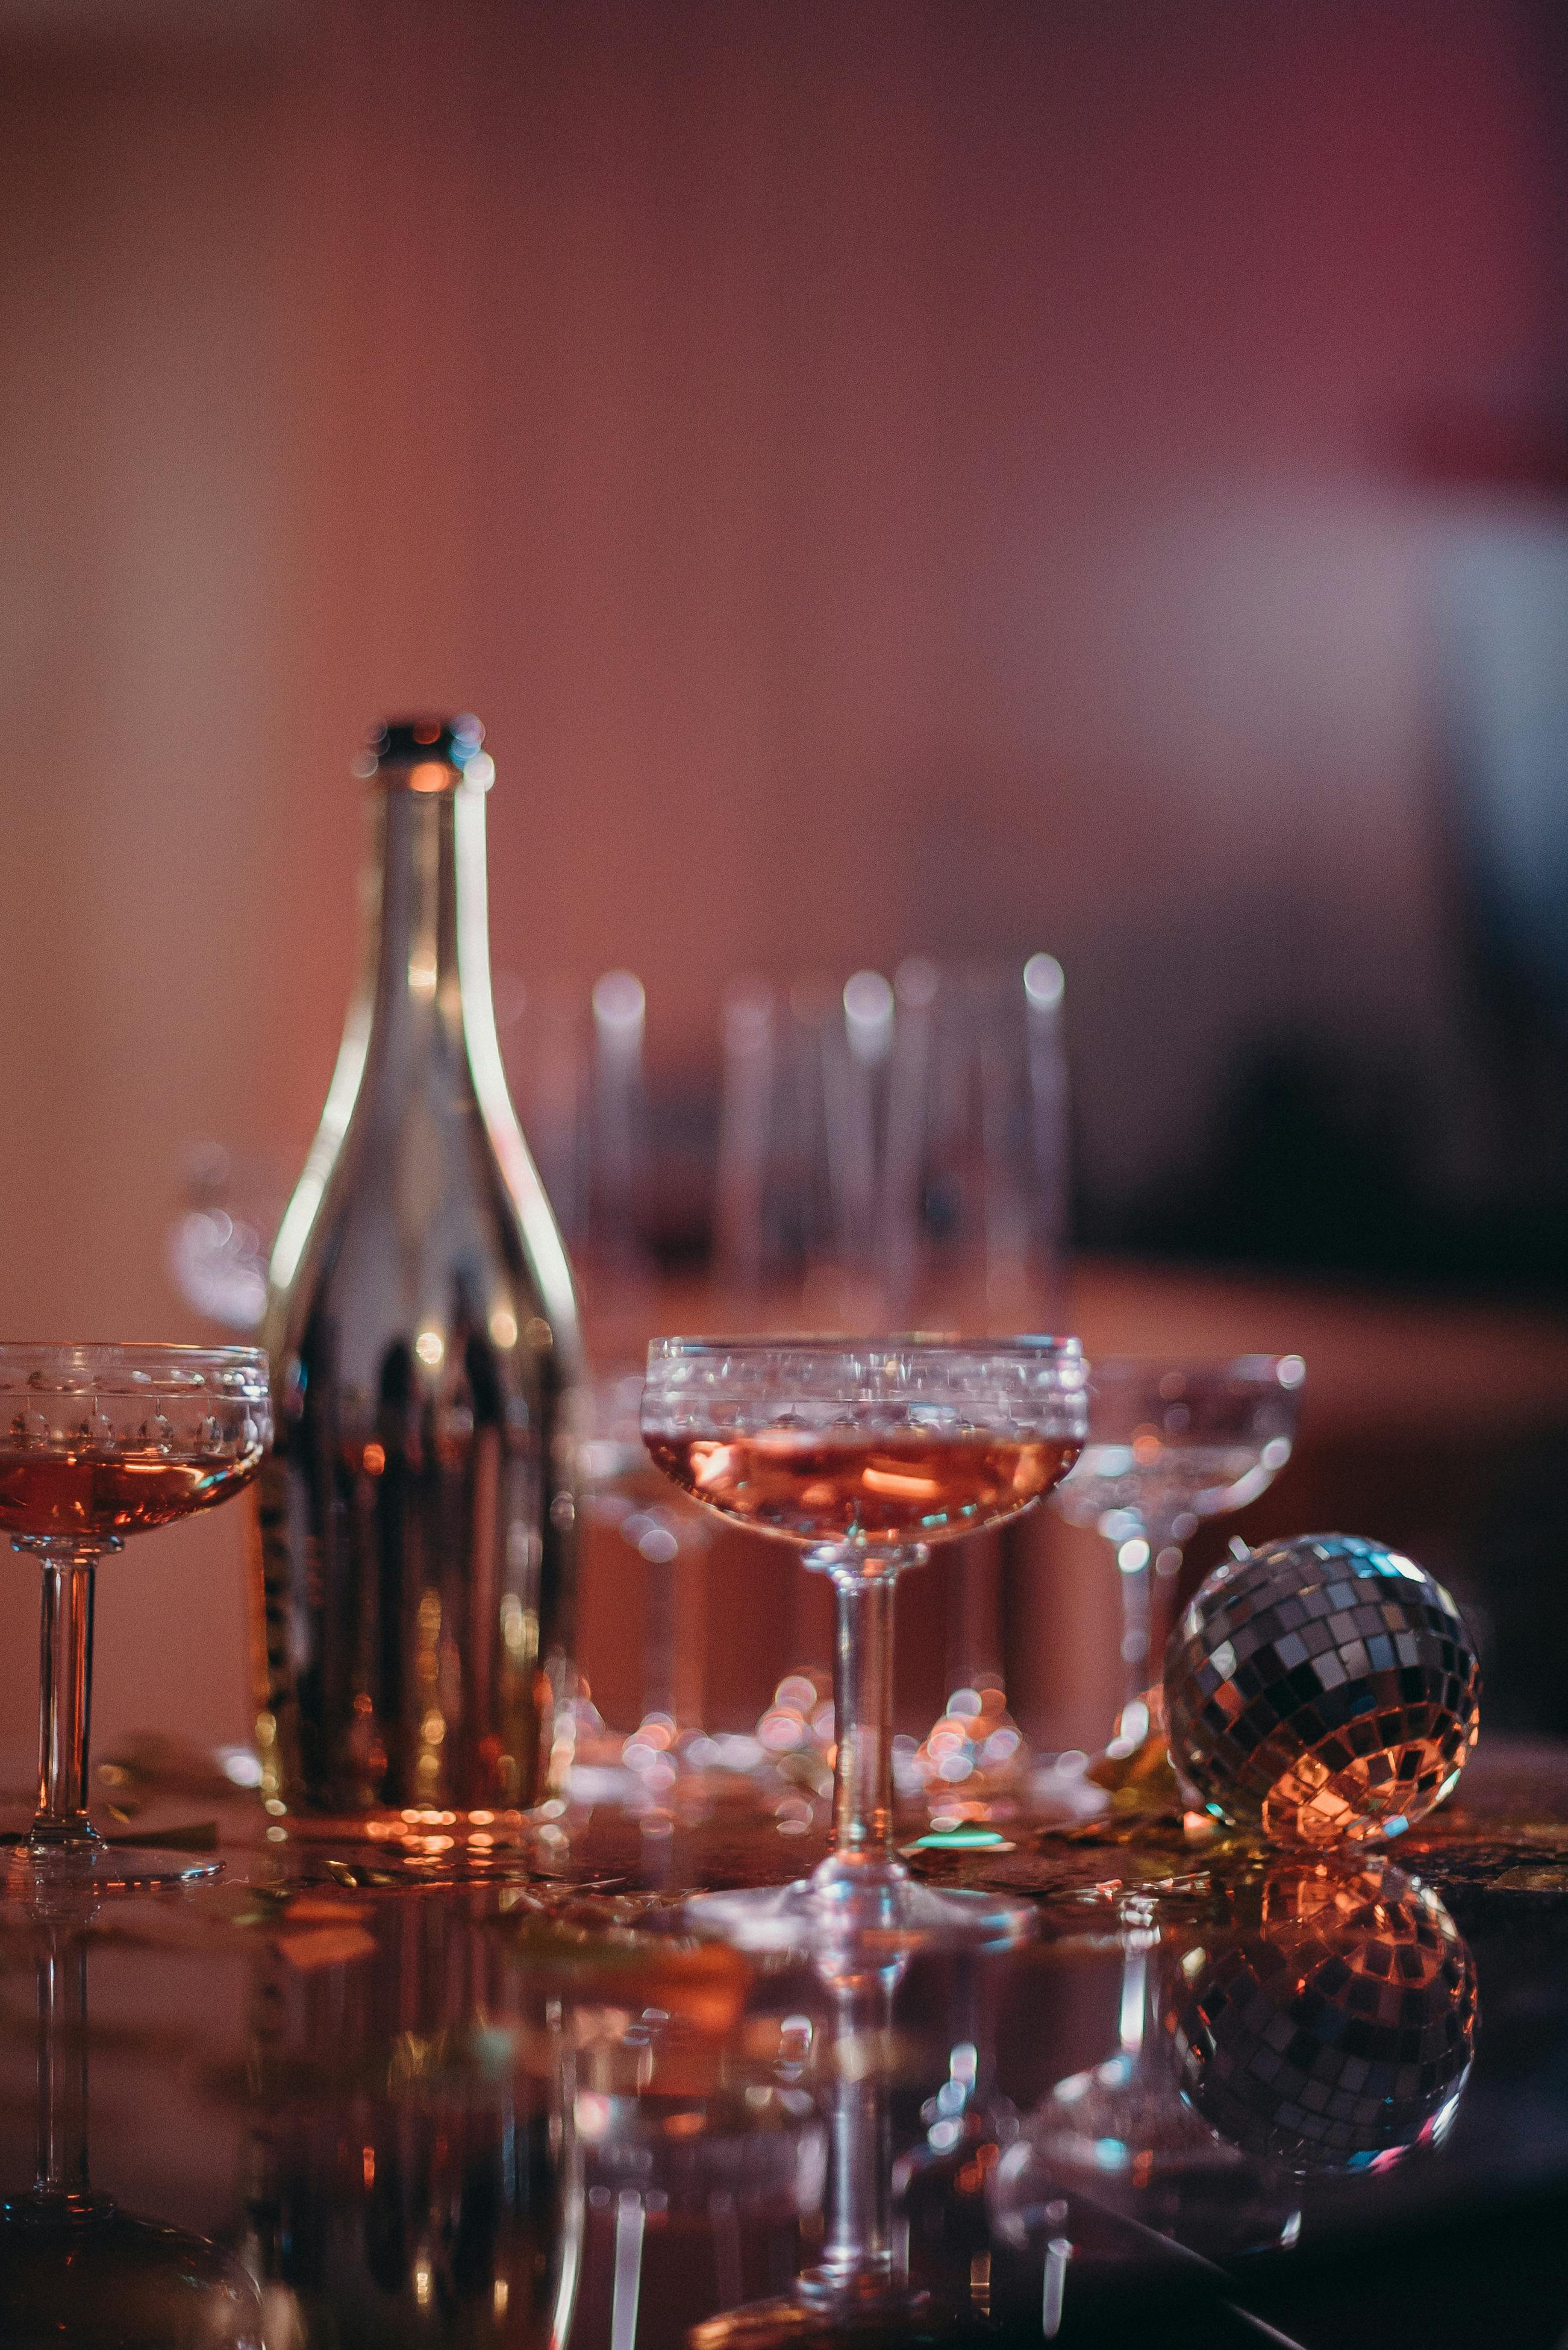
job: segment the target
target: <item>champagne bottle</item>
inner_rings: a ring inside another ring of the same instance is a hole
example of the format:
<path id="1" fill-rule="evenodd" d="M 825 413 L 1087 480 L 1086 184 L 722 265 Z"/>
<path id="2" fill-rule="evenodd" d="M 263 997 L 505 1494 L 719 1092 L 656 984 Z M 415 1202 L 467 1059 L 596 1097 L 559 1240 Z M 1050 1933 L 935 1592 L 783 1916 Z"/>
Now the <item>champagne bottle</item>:
<path id="1" fill-rule="evenodd" d="M 490 988 L 483 816 L 493 769 L 476 720 L 389 723 L 355 766 L 369 786 L 373 847 L 367 872 L 364 958 L 319 1129 L 276 1236 L 264 1333 L 273 1368 L 275 1445 L 258 1488 L 257 1669 L 264 1799 L 273 1818 L 331 1833 L 406 1807 L 504 1810 L 530 1805 L 545 1789 L 564 1751 L 557 1717 L 572 1624 L 576 1404 L 583 1374 L 577 1305 L 563 1243 L 511 1107 L 500 1058 Z"/>

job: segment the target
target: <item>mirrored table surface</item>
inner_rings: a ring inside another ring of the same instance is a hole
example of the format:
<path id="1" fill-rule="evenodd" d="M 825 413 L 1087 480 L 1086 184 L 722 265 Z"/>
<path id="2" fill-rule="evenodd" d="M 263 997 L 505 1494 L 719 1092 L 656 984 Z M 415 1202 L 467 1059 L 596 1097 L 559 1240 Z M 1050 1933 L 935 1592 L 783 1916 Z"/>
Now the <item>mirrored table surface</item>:
<path id="1" fill-rule="evenodd" d="M 1333 2345 L 1560 2343 L 1568 2330 L 1568 1751 L 1482 1742 L 1461 1798 L 1383 1855 L 1320 1865 L 1192 1845 L 1175 1823 L 917 1855 L 935 1882 L 1003 1887 L 1034 1900 L 1039 1935 L 1021 1950 L 745 1956 L 687 1932 L 680 1904 L 691 1889 L 787 1881 L 817 1856 L 814 1831 L 731 1800 L 676 1819 L 565 1808 L 547 1837 L 506 1835 L 457 1856 L 439 1819 L 376 1851 L 274 1841 L 248 1799 L 188 1785 L 121 1786 L 138 1836 L 216 1835 L 228 1868 L 218 1885 L 110 1903 L 0 1908 L 0 2342 L 67 2350 L 493 2343 L 608 2350 L 843 2339 Z"/>

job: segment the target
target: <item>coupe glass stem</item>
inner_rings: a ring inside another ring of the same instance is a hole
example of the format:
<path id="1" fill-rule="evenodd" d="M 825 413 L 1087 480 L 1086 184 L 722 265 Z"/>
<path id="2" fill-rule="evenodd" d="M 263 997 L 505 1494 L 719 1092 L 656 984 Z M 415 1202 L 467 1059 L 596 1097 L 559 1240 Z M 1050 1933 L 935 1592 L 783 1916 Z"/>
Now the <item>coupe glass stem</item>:
<path id="1" fill-rule="evenodd" d="M 38 1962 L 38 2089 L 36 2195 L 83 2206 L 89 2199 L 88 2148 L 87 1951 L 79 1933 L 51 1937 L 50 1950 Z"/>
<path id="2" fill-rule="evenodd" d="M 677 1633 L 676 1581 L 678 1553 L 676 1558 L 647 1562 L 644 1630 L 644 1681 L 641 1721 L 646 1724 L 662 1715 L 680 1727 L 676 1682 Z"/>
<path id="3" fill-rule="evenodd" d="M 836 2078 L 830 2106 L 831 2163 L 821 2262 L 800 2278 L 800 2291 L 808 2303 L 877 2302 L 893 2290 L 895 2265 L 892 2247 L 890 2118 L 883 2068 L 891 2022 L 893 1992 L 902 1970 L 902 1961 L 877 1969 L 857 1970 L 834 1982 Z"/>
<path id="4" fill-rule="evenodd" d="M 691 1529 L 683 1520 L 672 1531 L 678 1546 L 666 1557 L 645 1561 L 647 1599 L 644 1617 L 642 1723 L 665 1717 L 680 1735 L 696 1730 L 703 1724 L 706 1624 L 702 1578 L 704 1561 L 701 1525 Z"/>
<path id="5" fill-rule="evenodd" d="M 1165 1658 L 1172 1627 L 1183 1555 L 1183 1545 L 1173 1538 L 1168 1524 L 1151 1523 L 1149 1530 L 1151 1582 L 1149 1622 L 1148 1686 L 1162 1688 Z"/>
<path id="6" fill-rule="evenodd" d="M 1000 1687 L 1003 1649 L 1002 1632 L 1002 1576 L 1001 1537 L 992 1535 L 975 1537 L 961 1545 L 957 1564 L 960 1604 L 958 1653 L 952 1659 L 949 1675 L 950 1689 L 980 1688 L 992 1681 Z"/>
<path id="7" fill-rule="evenodd" d="M 27 1544 L 42 1555 L 44 1577 L 41 1619 L 41 1687 L 38 1809 L 27 1840 L 34 1850 L 94 1846 L 99 1841 L 88 1814 L 93 1612 L 96 1561 L 104 1551 L 121 1547 L 114 1537 L 86 1546 L 60 1537 Z"/>
<path id="8" fill-rule="evenodd" d="M 869 1865 L 888 1874 L 903 1874 L 893 1856 L 892 1690 L 894 1584 L 903 1568 L 924 1561 L 924 1550 L 914 1549 L 875 1555 L 847 1549 L 815 1554 L 808 1563 L 829 1575 L 836 1594 L 835 1717 L 836 1745 L 834 1809 L 834 1856 L 824 1867 L 834 1876 Z"/>
<path id="9" fill-rule="evenodd" d="M 1125 1513 L 1116 1544 L 1122 1620 L 1123 1696 L 1117 1726 L 1118 1735 L 1141 1741 L 1149 1728 L 1147 1699 L 1160 1682 L 1182 1555 L 1181 1546 L 1171 1538 L 1169 1527 L 1138 1514 L 1136 1534 L 1127 1525 L 1133 1513 Z"/>

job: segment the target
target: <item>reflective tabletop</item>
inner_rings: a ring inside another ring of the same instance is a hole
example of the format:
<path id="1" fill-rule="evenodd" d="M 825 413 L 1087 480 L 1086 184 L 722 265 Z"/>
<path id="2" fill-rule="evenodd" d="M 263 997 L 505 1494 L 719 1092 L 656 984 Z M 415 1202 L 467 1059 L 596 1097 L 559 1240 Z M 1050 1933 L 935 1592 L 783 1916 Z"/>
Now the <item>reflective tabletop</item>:
<path id="1" fill-rule="evenodd" d="M 539 2344 L 601 2350 L 855 2338 L 1089 2342 L 1557 2345 L 1568 2328 L 1568 1749 L 1484 1742 L 1455 1803 L 1380 1856 L 1320 1866 L 1190 1843 L 1175 1822 L 916 1856 L 936 1882 L 1002 1887 L 1036 1904 L 1038 1938 L 1019 1950 L 746 1957 L 686 1931 L 680 1901 L 693 1888 L 786 1881 L 815 1858 L 815 1836 L 730 1796 L 680 1818 L 566 1807 L 543 1842 L 494 1841 L 457 1867 L 440 1819 L 410 1822 L 408 1846 L 372 1854 L 270 1842 L 251 1798 L 131 1773 L 119 1794 L 138 1835 L 217 1836 L 228 1870 L 217 1885 L 91 1905 L 0 1910 L 0 2340 L 8 2345 Z"/>

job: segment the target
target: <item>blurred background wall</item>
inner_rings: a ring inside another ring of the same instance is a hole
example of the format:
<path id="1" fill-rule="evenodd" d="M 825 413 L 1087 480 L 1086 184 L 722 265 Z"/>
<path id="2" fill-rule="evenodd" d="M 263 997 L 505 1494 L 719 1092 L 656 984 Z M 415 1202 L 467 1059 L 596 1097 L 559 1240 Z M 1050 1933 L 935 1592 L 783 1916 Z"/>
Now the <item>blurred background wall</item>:
<path id="1" fill-rule="evenodd" d="M 628 963 L 647 981 L 654 1075 L 670 1099 L 702 1103 L 722 977 L 1049 947 L 1069 972 L 1083 1236 L 1107 1243 L 1538 1286 L 1563 1273 L 1564 766 L 1563 36 L 1552 0 L 1020 0 L 498 5 L 498 1 L 4 0 L 0 50 L 0 1322 L 13 1335 L 192 1333 L 161 1263 L 182 1146 L 199 1134 L 297 1158 L 324 1095 L 352 964 L 358 816 L 347 763 L 369 719 L 394 706 L 473 707 L 490 727 L 494 959 L 523 980 Z M 99 1716 L 110 1732 L 177 1685 L 195 1736 L 244 1732 L 238 1526 L 179 1530 L 106 1575 Z M 30 1713 L 34 1591 L 18 1563 L 0 1707 Z"/>

